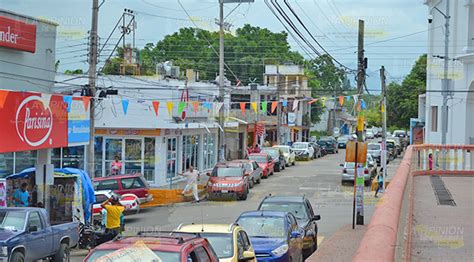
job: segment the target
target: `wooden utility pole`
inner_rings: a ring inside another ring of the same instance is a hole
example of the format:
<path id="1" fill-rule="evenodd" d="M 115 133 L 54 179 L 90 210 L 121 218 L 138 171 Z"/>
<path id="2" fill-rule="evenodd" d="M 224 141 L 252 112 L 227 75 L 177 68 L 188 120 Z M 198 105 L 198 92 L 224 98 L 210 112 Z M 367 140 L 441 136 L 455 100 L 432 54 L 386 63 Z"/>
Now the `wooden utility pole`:
<path id="1" fill-rule="evenodd" d="M 90 131 L 89 144 L 87 147 L 87 171 L 90 177 L 95 177 L 95 170 L 94 159 L 95 155 L 94 148 L 94 126 L 95 104 L 96 82 L 96 78 L 97 76 L 96 71 L 97 61 L 98 39 L 98 15 L 99 7 L 98 0 L 93 0 L 92 13 L 92 23 L 90 33 L 89 61 L 89 69 L 88 73 L 89 79 L 89 95 L 92 97 L 90 101 Z"/>

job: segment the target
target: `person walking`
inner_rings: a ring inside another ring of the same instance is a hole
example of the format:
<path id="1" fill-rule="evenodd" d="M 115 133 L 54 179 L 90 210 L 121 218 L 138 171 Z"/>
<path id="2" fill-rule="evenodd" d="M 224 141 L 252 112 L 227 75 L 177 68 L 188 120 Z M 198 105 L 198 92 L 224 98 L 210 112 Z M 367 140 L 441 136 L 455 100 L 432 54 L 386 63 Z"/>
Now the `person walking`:
<path id="1" fill-rule="evenodd" d="M 433 170 L 433 157 L 431 152 L 428 157 L 429 166 L 429 170 Z"/>
<path id="2" fill-rule="evenodd" d="M 120 233 L 121 229 L 121 215 L 122 215 L 125 208 L 121 204 L 117 196 L 113 196 L 101 203 L 101 207 L 106 210 L 106 219 L 105 232 L 108 236 L 109 234 L 109 239 L 112 239 Z"/>
<path id="3" fill-rule="evenodd" d="M 13 195 L 13 202 L 15 207 L 28 207 L 30 198 L 29 194 L 27 190 L 27 183 L 22 183 L 19 189 L 16 189 Z"/>
<path id="4" fill-rule="evenodd" d="M 181 194 L 184 196 L 187 191 L 192 190 L 193 195 L 195 200 L 195 202 L 200 202 L 198 194 L 198 190 L 197 183 L 199 180 L 200 175 L 198 171 L 193 169 L 195 168 L 191 164 L 188 171 L 183 174 L 181 174 L 181 176 L 186 177 L 186 182 L 187 184 Z"/>
<path id="5" fill-rule="evenodd" d="M 374 197 L 376 198 L 378 197 L 377 195 L 379 191 L 383 190 L 383 173 L 384 172 L 378 174 L 378 186 L 375 193 Z"/>
<path id="6" fill-rule="evenodd" d="M 117 155 L 116 154 L 114 162 L 111 163 L 111 175 L 119 175 L 121 172 L 122 168 L 122 164 L 119 160 L 119 156 Z"/>

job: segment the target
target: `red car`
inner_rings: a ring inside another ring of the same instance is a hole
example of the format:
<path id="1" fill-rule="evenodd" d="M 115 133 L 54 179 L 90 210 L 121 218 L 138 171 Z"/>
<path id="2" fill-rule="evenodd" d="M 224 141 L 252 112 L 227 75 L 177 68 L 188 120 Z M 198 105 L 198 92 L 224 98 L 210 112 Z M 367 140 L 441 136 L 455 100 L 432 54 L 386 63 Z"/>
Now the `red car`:
<path id="1" fill-rule="evenodd" d="M 149 187 L 147 183 L 144 179 L 140 174 L 134 174 L 132 175 L 118 175 L 106 177 L 96 178 L 93 179 L 94 189 L 95 191 L 104 190 L 110 190 L 117 194 L 121 195 L 128 194 L 132 194 L 138 197 L 141 203 L 149 202 L 154 198 L 149 192 Z"/>
<path id="2" fill-rule="evenodd" d="M 269 176 L 274 174 L 274 170 L 275 162 L 271 157 L 271 156 L 266 153 L 253 153 L 249 155 L 249 159 L 252 160 L 256 161 L 260 167 L 263 171 L 263 178 L 268 178 Z"/>
<path id="3" fill-rule="evenodd" d="M 228 196 L 234 197 L 240 200 L 246 200 L 250 189 L 249 173 L 246 173 L 244 168 L 242 164 L 238 163 L 227 162 L 225 163 L 220 163 L 215 166 L 212 172 L 206 175 L 210 176 L 207 185 L 208 198 L 210 199 Z"/>
<path id="4" fill-rule="evenodd" d="M 98 246 L 90 252 L 84 260 L 85 262 L 100 261 L 114 261 L 118 259 L 121 261 L 177 261 L 181 262 L 194 261 L 202 261 L 219 262 L 218 257 L 206 238 L 202 238 L 195 234 L 178 233 L 170 232 L 139 232 L 137 237 L 127 237 L 107 242 Z"/>

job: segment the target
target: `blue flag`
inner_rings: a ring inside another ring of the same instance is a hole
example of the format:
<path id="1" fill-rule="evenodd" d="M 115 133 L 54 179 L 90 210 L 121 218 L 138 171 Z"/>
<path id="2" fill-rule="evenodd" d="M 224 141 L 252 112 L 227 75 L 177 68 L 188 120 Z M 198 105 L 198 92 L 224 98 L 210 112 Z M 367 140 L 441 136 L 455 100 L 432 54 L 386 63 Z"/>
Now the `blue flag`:
<path id="1" fill-rule="evenodd" d="M 124 113 L 125 116 L 127 113 L 129 102 L 129 100 L 127 99 L 122 99 L 122 105 Z"/>

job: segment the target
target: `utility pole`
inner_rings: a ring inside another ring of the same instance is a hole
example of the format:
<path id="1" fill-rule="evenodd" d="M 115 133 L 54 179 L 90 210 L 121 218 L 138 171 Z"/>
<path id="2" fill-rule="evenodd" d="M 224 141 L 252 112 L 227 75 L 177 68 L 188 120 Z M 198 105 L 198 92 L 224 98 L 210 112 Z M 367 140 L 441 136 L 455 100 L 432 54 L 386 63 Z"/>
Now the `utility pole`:
<path id="1" fill-rule="evenodd" d="M 88 73 L 89 81 L 89 95 L 92 97 L 90 101 L 90 125 L 89 144 L 87 147 L 87 161 L 87 171 L 90 177 L 95 177 L 95 170 L 94 159 L 95 155 L 94 148 L 94 126 L 95 104 L 96 82 L 97 51 L 98 49 L 98 17 L 99 7 L 98 0 L 93 0 L 92 13 L 92 21 L 90 33 L 89 63 L 89 69 Z"/>
<path id="2" fill-rule="evenodd" d="M 382 171 L 383 185 L 383 189 L 385 189 L 385 180 L 387 172 L 387 163 L 386 134 L 387 125 L 386 112 L 386 86 L 385 69 L 383 65 L 380 70 L 380 74 L 382 94 L 381 108 L 382 118 L 382 147 L 381 164 L 383 172 Z"/>
<path id="3" fill-rule="evenodd" d="M 444 59 L 444 78 L 442 81 L 442 93 L 443 101 L 441 118 L 442 138 L 442 142 L 441 140 L 442 146 L 446 144 L 447 131 L 448 127 L 448 104 L 447 106 L 448 98 L 449 86 L 450 82 L 448 78 L 449 62 L 449 37 L 450 31 L 449 33 L 450 10 L 450 1 L 446 0 L 446 14 L 443 14 L 440 10 L 436 8 L 445 18 L 445 36 Z M 443 150 L 443 156 L 442 167 L 444 171 L 446 168 L 446 152 L 447 151 Z"/>
<path id="4" fill-rule="evenodd" d="M 219 19 L 219 102 L 224 103 L 224 0 L 219 0 L 219 6 L 220 10 Z M 221 106 L 219 112 L 219 124 L 221 128 L 221 132 L 219 134 L 218 144 L 219 152 L 219 161 L 225 161 L 225 138 L 224 115 L 224 106 Z"/>

